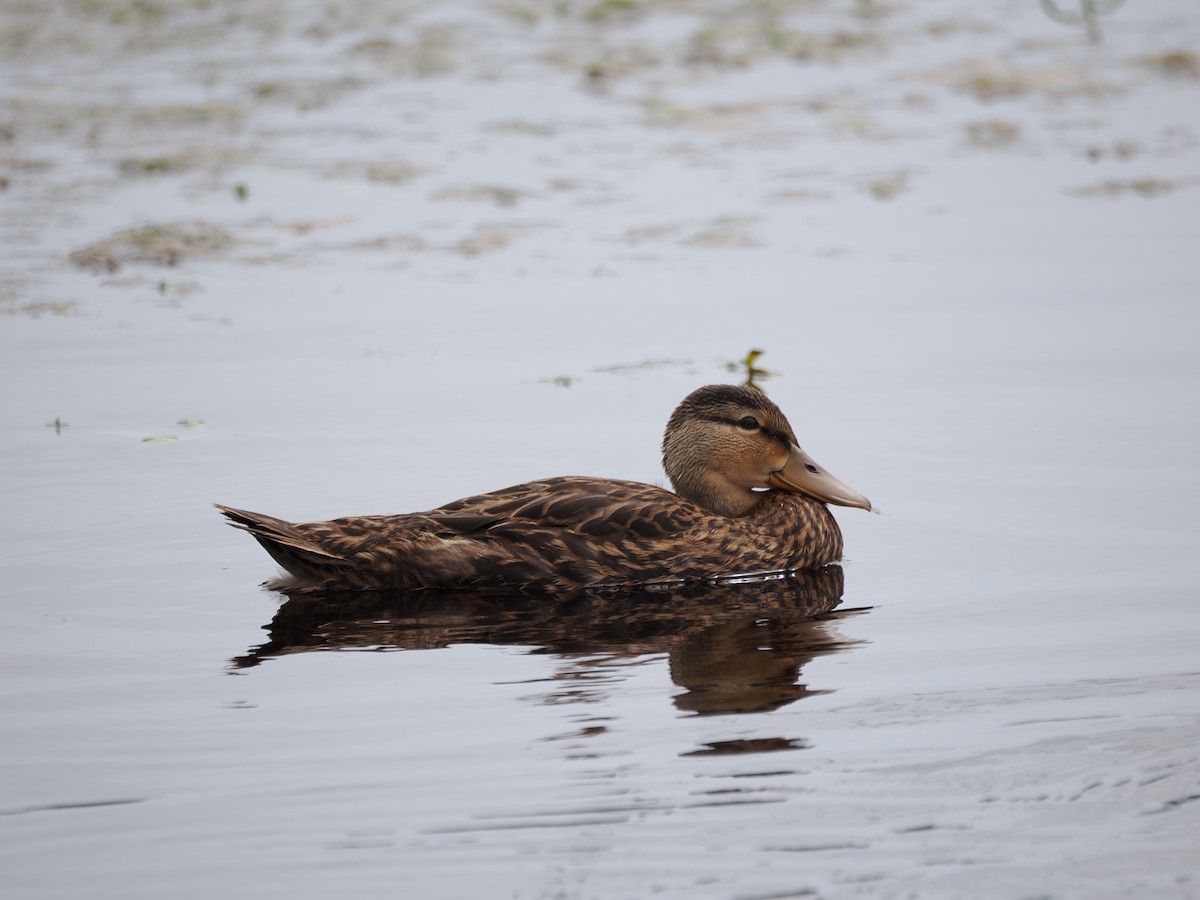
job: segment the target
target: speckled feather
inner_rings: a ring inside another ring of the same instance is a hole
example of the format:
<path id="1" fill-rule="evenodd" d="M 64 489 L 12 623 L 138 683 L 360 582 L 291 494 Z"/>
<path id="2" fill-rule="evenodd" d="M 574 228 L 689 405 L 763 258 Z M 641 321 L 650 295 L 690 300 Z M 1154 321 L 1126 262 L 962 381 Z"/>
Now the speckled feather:
<path id="1" fill-rule="evenodd" d="M 694 580 L 732 574 L 818 567 L 841 559 L 842 539 L 838 525 L 822 501 L 792 491 L 755 488 L 799 451 L 789 424 L 772 402 L 747 388 L 708 386 L 690 394 L 671 417 L 664 442 L 664 463 L 679 493 L 639 482 L 573 476 L 544 479 L 458 500 L 430 511 L 400 515 L 359 516 L 296 524 L 265 515 L 218 505 L 230 523 L 249 532 L 290 575 L 267 584 L 277 590 L 507 587 L 559 591 L 599 585 L 635 585 L 662 580 Z M 748 411 L 756 417 L 753 430 L 746 427 Z"/>

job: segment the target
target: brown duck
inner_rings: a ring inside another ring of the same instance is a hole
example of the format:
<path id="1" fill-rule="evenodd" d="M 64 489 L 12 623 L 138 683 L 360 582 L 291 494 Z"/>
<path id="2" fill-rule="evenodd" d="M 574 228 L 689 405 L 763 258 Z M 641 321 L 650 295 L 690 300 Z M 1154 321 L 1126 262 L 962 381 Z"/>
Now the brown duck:
<path id="1" fill-rule="evenodd" d="M 662 448 L 664 468 L 676 492 L 640 482 L 573 476 L 543 479 L 459 500 L 429 511 L 400 515 L 358 516 L 296 525 L 270 516 L 217 505 L 233 525 L 248 531 L 289 574 L 266 585 L 277 590 L 509 587 L 545 590 L 690 581 L 824 566 L 841 558 L 843 537 L 826 503 L 871 509 L 870 501 L 819 467 L 801 448 L 785 416 L 773 402 L 751 387 L 712 385 L 695 390 L 680 403 L 667 424 Z"/>

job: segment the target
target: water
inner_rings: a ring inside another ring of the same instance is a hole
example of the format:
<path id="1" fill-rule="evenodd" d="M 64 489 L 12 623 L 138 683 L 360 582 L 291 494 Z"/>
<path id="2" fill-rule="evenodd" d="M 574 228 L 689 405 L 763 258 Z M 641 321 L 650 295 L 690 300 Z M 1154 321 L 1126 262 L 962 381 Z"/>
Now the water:
<path id="1" fill-rule="evenodd" d="M 7 896 L 202 897 L 267 891 L 432 897 L 1195 897 L 1200 676 L 1196 655 L 1197 353 L 1195 225 L 1200 194 L 1199 81 L 1186 62 L 1200 25 L 1188 3 L 1130 4 L 1106 18 L 1100 46 L 1022 3 L 872 6 L 802 5 L 771 19 L 748 8 L 698 4 L 595 22 L 530 5 L 521 18 L 467 3 L 400 9 L 365 3 L 340 6 L 144 7 L 141 19 L 100 3 L 83 11 L 33 3 L 3 12 L 0 301 L 4 607 L 0 843 Z M 849 559 L 815 620 L 776 584 L 676 602 L 547 609 L 480 598 L 356 608 L 334 621 L 257 589 L 275 569 L 254 542 L 220 525 L 214 500 L 301 520 L 420 509 L 538 476 L 588 474 L 661 482 L 658 441 L 672 406 L 698 384 L 741 378 L 725 365 L 762 346 L 767 387 L 812 455 L 880 506 L 883 516 L 839 509 Z M 135 225 L 183 220 L 219 223 L 237 242 L 228 253 L 90 272 L 66 255 Z M 128 161 L 162 157 L 169 171 L 132 174 Z"/>

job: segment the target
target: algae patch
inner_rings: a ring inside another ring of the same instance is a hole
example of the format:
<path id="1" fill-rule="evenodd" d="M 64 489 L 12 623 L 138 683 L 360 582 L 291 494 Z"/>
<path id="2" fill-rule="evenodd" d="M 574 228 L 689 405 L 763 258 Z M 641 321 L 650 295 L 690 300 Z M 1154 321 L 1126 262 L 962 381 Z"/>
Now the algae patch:
<path id="1" fill-rule="evenodd" d="M 881 202 L 891 201 L 910 189 L 911 175 L 906 172 L 897 172 L 893 174 L 870 178 L 865 184 L 865 188 L 872 198 Z"/>
<path id="2" fill-rule="evenodd" d="M 1196 181 L 1183 179 L 1169 180 L 1151 177 L 1128 179 L 1111 179 L 1097 184 L 1069 189 L 1068 193 L 1081 196 L 1115 197 L 1125 195 L 1133 195 L 1150 198 L 1166 194 Z"/>
<path id="3" fill-rule="evenodd" d="M 449 187 L 441 190 L 434 195 L 433 200 L 446 201 L 484 202 L 503 208 L 515 206 L 530 194 L 520 189 L 497 185 L 470 185 L 464 186 Z"/>
<path id="4" fill-rule="evenodd" d="M 765 246 L 764 241 L 752 234 L 748 227 L 759 219 L 755 216 L 728 216 L 719 218 L 696 233 L 685 239 L 684 243 L 708 247 L 735 248 L 756 248 Z"/>
<path id="5" fill-rule="evenodd" d="M 124 159 L 119 162 L 117 168 L 121 175 L 134 176 L 171 174 L 186 170 L 193 165 L 193 161 L 187 155 L 164 155 L 145 157 L 133 157 Z"/>
<path id="6" fill-rule="evenodd" d="M 453 247 L 455 251 L 465 256 L 472 257 L 503 249 L 511 244 L 514 238 L 511 230 L 500 226 L 481 226 L 473 233 L 459 240 Z"/>
<path id="7" fill-rule="evenodd" d="M 1020 126 L 1013 122 L 1000 119 L 987 119 L 966 124 L 966 131 L 968 143 L 973 147 L 983 149 L 999 149 L 1009 147 L 1018 141 L 1021 133 Z"/>
<path id="8" fill-rule="evenodd" d="M 1143 66 L 1153 69 L 1166 76 L 1176 78 L 1196 79 L 1200 77 L 1200 57 L 1195 53 L 1189 50 L 1175 50 L 1142 57 L 1139 61 Z"/>
<path id="9" fill-rule="evenodd" d="M 119 231 L 107 238 L 73 251 L 68 258 L 75 266 L 93 270 L 115 272 L 125 264 L 138 262 L 166 266 L 174 266 L 187 259 L 216 257 L 229 250 L 235 242 L 229 232 L 215 224 L 199 221 L 152 224 Z"/>
<path id="10" fill-rule="evenodd" d="M 425 173 L 426 168 L 402 161 L 370 164 L 366 167 L 365 174 L 369 181 L 388 184 L 403 184 Z"/>

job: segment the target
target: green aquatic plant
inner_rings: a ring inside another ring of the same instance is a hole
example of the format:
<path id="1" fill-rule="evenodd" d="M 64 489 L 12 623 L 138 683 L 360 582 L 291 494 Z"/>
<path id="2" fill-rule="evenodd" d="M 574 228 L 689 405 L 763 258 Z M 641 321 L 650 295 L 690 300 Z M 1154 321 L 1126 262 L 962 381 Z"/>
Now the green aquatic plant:
<path id="1" fill-rule="evenodd" d="M 776 376 L 778 373 L 758 367 L 755 362 L 766 352 L 759 349 L 750 349 L 745 358 L 737 362 L 731 362 L 726 365 L 728 372 L 743 370 L 745 375 L 744 385 L 765 393 L 762 387 L 757 383 L 758 379 L 765 379 Z"/>

